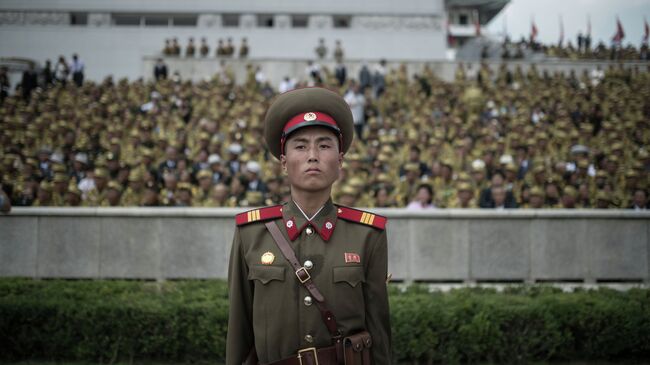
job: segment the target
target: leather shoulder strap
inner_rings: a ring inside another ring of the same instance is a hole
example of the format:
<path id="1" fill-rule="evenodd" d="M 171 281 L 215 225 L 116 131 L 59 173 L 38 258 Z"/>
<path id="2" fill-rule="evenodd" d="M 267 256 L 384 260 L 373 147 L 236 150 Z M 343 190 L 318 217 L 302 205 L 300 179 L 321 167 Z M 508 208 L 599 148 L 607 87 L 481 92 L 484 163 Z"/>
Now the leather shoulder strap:
<path id="1" fill-rule="evenodd" d="M 322 320 L 328 329 L 333 339 L 338 340 L 342 337 L 338 328 L 334 314 L 325 306 L 325 298 L 316 286 L 308 272 L 299 262 L 291 245 L 282 234 L 274 221 L 270 221 L 265 223 L 265 225 L 285 258 L 287 259 L 294 269 L 295 274 L 300 283 L 305 287 L 316 301 L 316 303 L 321 313 Z"/>

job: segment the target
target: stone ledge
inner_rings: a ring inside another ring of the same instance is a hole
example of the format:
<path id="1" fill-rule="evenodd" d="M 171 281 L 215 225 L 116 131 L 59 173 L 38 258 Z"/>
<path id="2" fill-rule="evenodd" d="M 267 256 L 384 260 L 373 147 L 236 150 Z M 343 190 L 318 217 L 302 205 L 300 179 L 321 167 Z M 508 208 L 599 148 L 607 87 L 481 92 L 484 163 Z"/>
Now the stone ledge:
<path id="1" fill-rule="evenodd" d="M 431 218 L 442 219 L 448 218 L 501 219 L 559 218 L 564 219 L 585 219 L 589 218 L 614 219 L 650 219 L 650 211 L 644 212 L 638 212 L 630 210 L 614 209 L 601 210 L 593 209 L 568 210 L 554 209 L 527 210 L 523 209 L 500 210 L 486 209 L 435 209 L 427 211 L 413 211 L 400 208 L 385 208 L 381 209 L 369 208 L 359 208 L 392 218 L 404 218 L 427 219 Z M 83 207 L 79 208 L 65 207 L 14 207 L 10 214 L 1 214 L 0 217 L 7 216 L 100 216 L 108 217 L 121 216 L 154 217 L 204 217 L 233 218 L 236 214 L 255 208 L 186 208 L 164 207 L 154 208 L 132 207 L 119 207 L 113 208 L 101 207 Z"/>

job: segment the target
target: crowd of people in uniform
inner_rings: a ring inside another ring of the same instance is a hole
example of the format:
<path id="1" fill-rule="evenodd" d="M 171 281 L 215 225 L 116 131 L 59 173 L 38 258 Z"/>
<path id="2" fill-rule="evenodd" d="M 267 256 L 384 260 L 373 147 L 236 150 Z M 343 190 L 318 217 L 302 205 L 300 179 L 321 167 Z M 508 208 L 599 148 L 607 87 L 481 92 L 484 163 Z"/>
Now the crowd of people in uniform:
<path id="1" fill-rule="evenodd" d="M 324 66 L 317 77 L 300 81 L 295 87 L 318 85 L 339 91 L 352 106 L 357 141 L 345 157 L 341 177 L 333 189 L 334 200 L 343 205 L 363 207 L 452 208 L 647 208 L 650 177 L 650 69 L 618 66 L 596 72 L 562 74 L 537 71 L 534 64 L 528 69 L 508 68 L 506 62 L 497 70 L 483 65 L 477 77 L 468 77 L 463 67 L 458 66 L 454 82 L 441 81 L 428 67 L 410 77 L 404 65 L 387 65 L 380 90 L 370 83 L 339 79 Z M 34 89 L 29 100 L 16 95 L 5 98 L 0 108 L 0 175 L 3 188 L 14 206 L 165 206 L 226 207 L 270 205 L 290 199 L 289 187 L 277 160 L 270 156 L 262 141 L 263 117 L 275 91 L 258 83 L 253 75 L 238 85 L 231 70 L 225 69 L 209 81 L 194 82 L 168 78 L 149 82 L 106 79 L 100 83 L 88 81 L 81 86 L 58 84 Z"/>
<path id="2" fill-rule="evenodd" d="M 650 51 L 648 47 L 648 43 L 644 41 L 638 48 L 631 44 L 624 45 L 620 42 L 614 42 L 608 46 L 602 41 L 597 44 L 593 45 L 589 35 L 578 34 L 575 44 L 570 41 L 551 44 L 542 44 L 531 39 L 527 40 L 523 38 L 517 42 L 513 42 L 507 37 L 501 45 L 501 59 L 522 59 L 525 55 L 524 50 L 528 49 L 534 52 L 540 52 L 551 58 L 559 58 L 573 60 L 615 60 L 638 61 L 650 61 Z M 484 50 L 483 55 L 487 55 Z"/>
<path id="3" fill-rule="evenodd" d="M 198 46 L 195 42 L 194 37 L 190 37 L 183 51 L 177 37 L 170 39 L 166 39 L 162 54 L 168 57 L 179 57 L 182 55 L 187 58 L 198 57 L 202 57 L 203 58 L 211 56 L 211 49 L 206 37 L 202 37 Z M 217 44 L 215 48 L 214 55 L 217 57 L 231 58 L 236 56 L 236 48 L 234 44 L 233 39 L 229 37 L 225 41 L 221 38 L 217 40 Z M 241 42 L 238 48 L 238 54 L 239 58 L 246 58 L 249 53 L 249 47 L 247 38 L 242 38 Z"/>

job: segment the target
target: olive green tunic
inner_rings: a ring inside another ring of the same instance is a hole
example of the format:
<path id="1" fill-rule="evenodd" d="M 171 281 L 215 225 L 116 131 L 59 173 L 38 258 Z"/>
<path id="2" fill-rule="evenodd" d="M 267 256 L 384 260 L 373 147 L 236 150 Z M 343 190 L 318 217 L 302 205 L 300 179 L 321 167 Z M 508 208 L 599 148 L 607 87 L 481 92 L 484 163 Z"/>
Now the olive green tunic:
<path id="1" fill-rule="evenodd" d="M 265 364 L 296 355 L 299 349 L 311 347 L 324 347 L 332 345 L 330 335 L 322 319 L 314 298 L 311 305 L 304 299 L 311 294 L 298 282 L 292 267 L 284 257 L 262 221 L 238 226 L 235 232 L 230 259 L 229 276 L 230 311 L 229 316 L 226 361 L 227 365 L 243 364 L 254 345 L 260 363 Z M 325 298 L 327 306 L 334 314 L 342 334 L 346 336 L 367 329 L 373 338 L 372 357 L 374 365 L 389 364 L 391 358 L 389 311 L 386 283 L 387 273 L 387 240 L 385 231 L 370 225 L 350 221 L 337 217 L 338 208 L 330 200 L 312 221 L 314 228 L 306 229 L 306 218 L 292 201 L 282 207 L 282 217 L 274 220 L 295 251 L 297 259 L 303 264 L 307 259 L 313 263 L 313 267 L 309 272 L 314 282 Z M 285 223 L 292 218 L 297 229 L 303 228 L 294 241 L 290 241 Z M 329 219 L 333 232 L 327 242 L 319 234 Z M 262 264 L 262 256 L 269 251 L 274 257 L 272 263 Z M 346 263 L 346 253 L 357 254 L 360 262 L 349 257 Z"/>

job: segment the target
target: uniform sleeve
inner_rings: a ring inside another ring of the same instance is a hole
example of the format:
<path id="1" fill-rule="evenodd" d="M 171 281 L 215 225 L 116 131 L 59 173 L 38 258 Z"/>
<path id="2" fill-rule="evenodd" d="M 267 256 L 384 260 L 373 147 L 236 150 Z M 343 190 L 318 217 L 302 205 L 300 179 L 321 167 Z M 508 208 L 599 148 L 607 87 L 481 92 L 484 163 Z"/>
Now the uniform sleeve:
<path id="1" fill-rule="evenodd" d="M 366 275 L 366 285 L 364 285 L 364 294 L 366 318 L 366 327 L 372 338 L 373 344 L 371 348 L 372 358 L 373 365 L 389 365 L 391 362 L 391 335 L 388 298 L 386 279 L 387 279 L 387 238 L 386 231 L 382 231 L 373 247 Z"/>
<path id="2" fill-rule="evenodd" d="M 253 292 L 251 285 L 248 280 L 248 268 L 243 253 L 239 228 L 236 228 L 231 251 L 228 276 L 229 294 L 229 310 L 227 340 L 226 357 L 226 365 L 240 365 L 245 362 L 254 346 L 254 342 L 252 322 L 252 314 Z"/>

